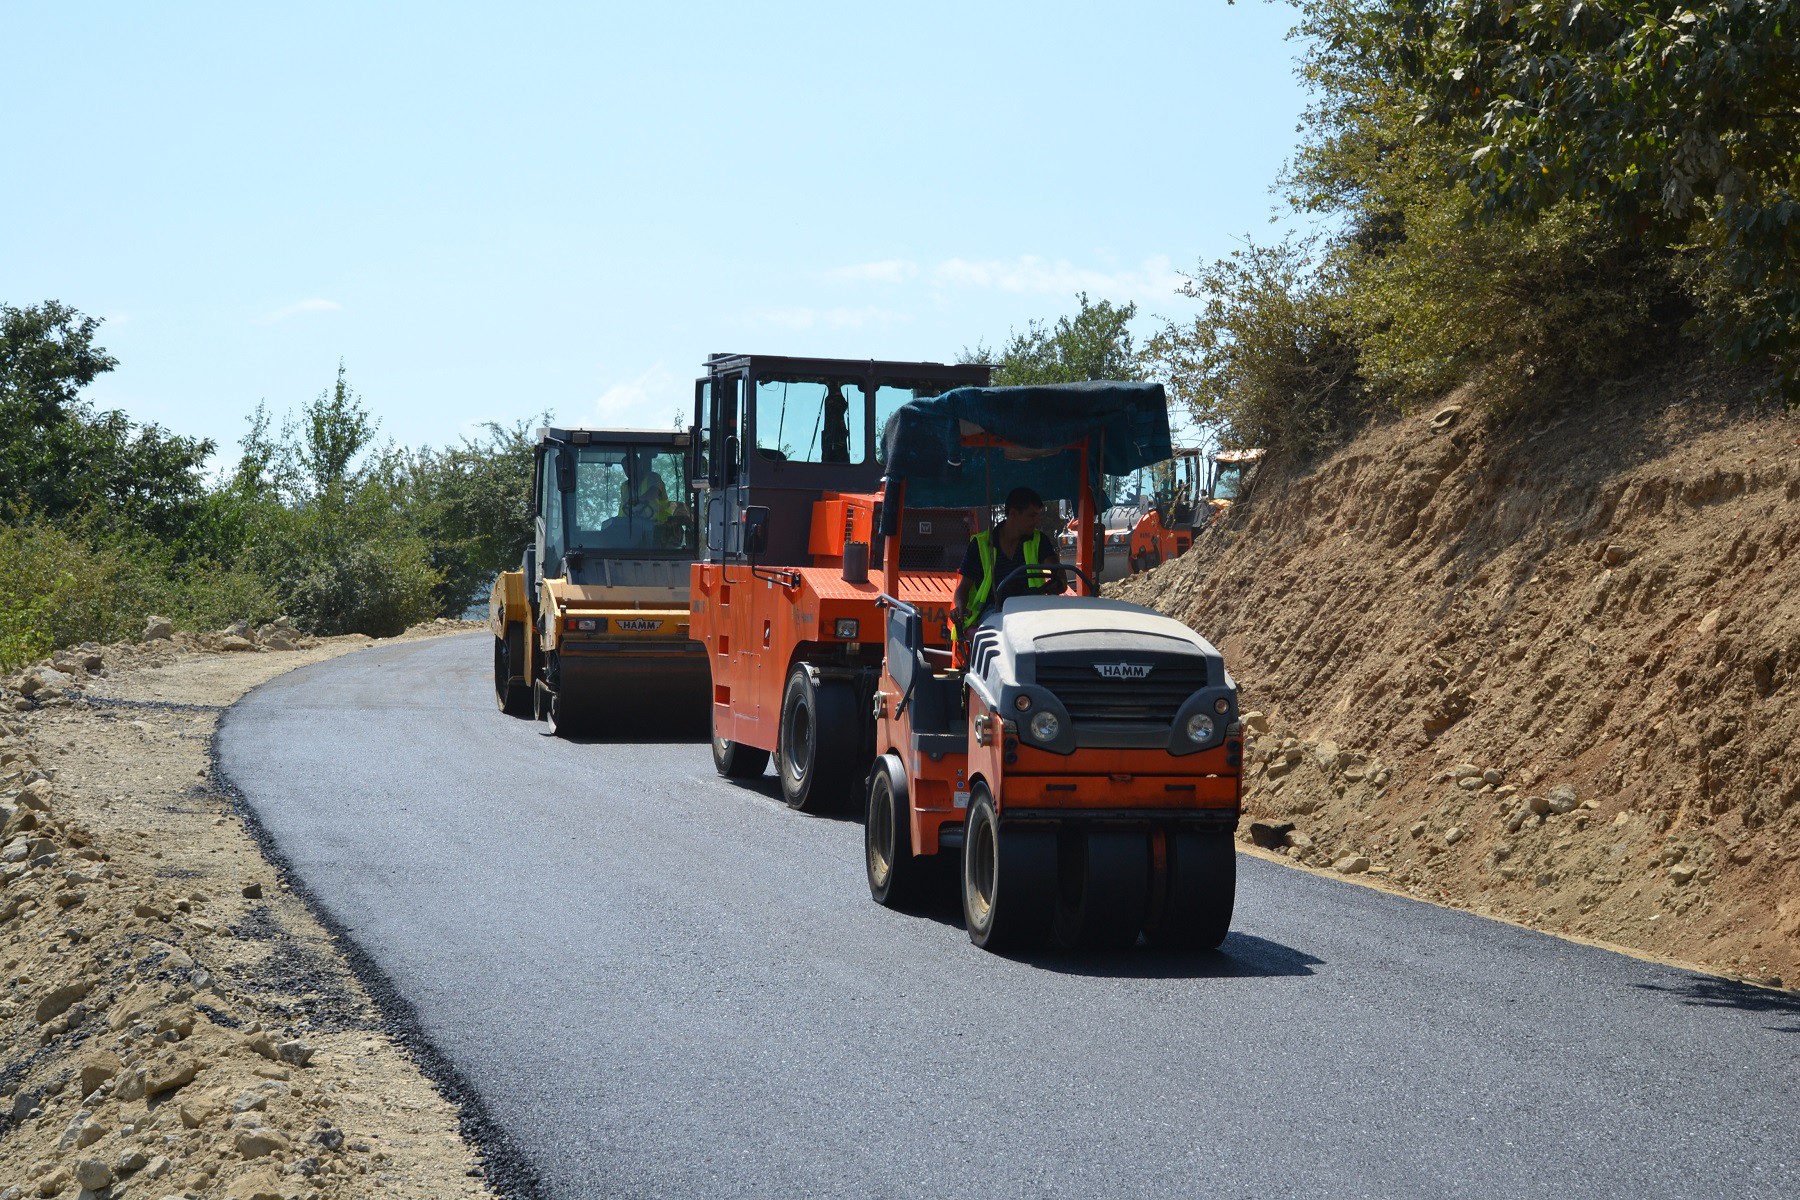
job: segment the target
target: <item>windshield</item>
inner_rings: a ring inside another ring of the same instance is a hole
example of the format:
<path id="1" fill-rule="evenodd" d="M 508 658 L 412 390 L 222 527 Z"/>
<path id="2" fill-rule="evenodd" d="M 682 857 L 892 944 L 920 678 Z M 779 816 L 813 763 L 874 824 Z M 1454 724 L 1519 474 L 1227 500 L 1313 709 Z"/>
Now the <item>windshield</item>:
<path id="1" fill-rule="evenodd" d="M 688 501 L 687 454 L 681 449 L 667 446 L 592 444 L 572 447 L 576 468 L 570 548 L 592 551 L 654 551 L 695 553 L 695 524 Z"/>
<path id="2" fill-rule="evenodd" d="M 757 448 L 763 457 L 777 461 L 816 463 L 859 464 L 865 462 L 865 394 L 859 381 L 794 378 L 760 378 L 756 384 L 755 436 Z"/>
<path id="3" fill-rule="evenodd" d="M 1214 499 L 1234 502 L 1240 498 L 1245 464 L 1239 463 L 1220 463 L 1214 483 L 1213 494 Z"/>
<path id="4" fill-rule="evenodd" d="M 755 385 L 755 440 L 758 453 L 766 459 L 786 462 L 861 465 L 868 461 L 871 442 L 875 459 L 879 462 L 884 451 L 881 440 L 888 419 L 895 411 L 916 398 L 938 395 L 944 390 L 944 384 L 893 379 L 864 379 L 794 376 L 758 378 Z M 867 424 L 871 385 L 875 420 L 872 429 Z"/>

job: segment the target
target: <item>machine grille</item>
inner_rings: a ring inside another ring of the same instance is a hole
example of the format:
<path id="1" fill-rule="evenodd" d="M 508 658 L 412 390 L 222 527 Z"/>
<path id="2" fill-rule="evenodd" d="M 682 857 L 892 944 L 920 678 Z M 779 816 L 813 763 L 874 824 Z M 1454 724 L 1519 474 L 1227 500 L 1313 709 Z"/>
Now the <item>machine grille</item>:
<path id="1" fill-rule="evenodd" d="M 1194 692 L 1207 685 L 1205 664 L 1190 661 L 1171 662 L 1167 659 L 1153 662 L 1149 673 L 1142 678 L 1109 677 L 1099 669 L 1113 665 L 1109 663 L 1055 661 L 1047 662 L 1040 658 L 1036 667 L 1036 682 L 1054 693 L 1066 708 L 1072 721 L 1078 724 L 1139 724 L 1171 726 L 1179 709 Z"/>
<path id="2" fill-rule="evenodd" d="M 900 570 L 911 572 L 953 572 L 959 569 L 972 532 L 972 524 L 968 511 L 949 509 L 912 509 L 905 512 L 901 534 Z M 877 551 L 872 567 L 879 564 L 880 555 Z"/>

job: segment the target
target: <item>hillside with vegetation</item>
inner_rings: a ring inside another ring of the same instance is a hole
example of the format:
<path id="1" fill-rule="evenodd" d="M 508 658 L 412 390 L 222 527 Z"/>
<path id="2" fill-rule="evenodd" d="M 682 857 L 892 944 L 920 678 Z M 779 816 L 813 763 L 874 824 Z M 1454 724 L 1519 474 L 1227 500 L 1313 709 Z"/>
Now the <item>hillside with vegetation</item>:
<path id="1" fill-rule="evenodd" d="M 1800 44 L 1790 3 L 1515 5 L 1461 0 L 1321 0 L 1301 5 L 1302 69 L 1314 96 L 1301 147 L 1277 188 L 1313 232 L 1247 248 L 1195 272 L 1187 287 L 1202 315 L 1164 328 L 1147 349 L 1150 368 L 1223 444 L 1270 448 L 1257 488 L 1178 561 L 1121 586 L 1119 594 L 1172 612 L 1222 645 L 1253 711 L 1245 838 L 1301 862 L 1555 930 L 1700 962 L 1766 984 L 1800 976 L 1800 773 L 1794 687 L 1800 673 L 1800 426 L 1790 408 L 1800 389 Z"/>
<path id="2" fill-rule="evenodd" d="M 216 629 L 242 620 L 256 625 L 286 614 L 308 633 L 389 636 L 433 616 L 457 617 L 481 596 L 497 569 L 516 564 L 527 533 L 531 422 L 488 426 L 483 436 L 443 449 L 410 450 L 378 442 L 378 424 L 340 369 L 334 383 L 277 425 L 261 404 L 250 414 L 234 467 L 208 472 L 215 445 L 95 408 L 82 391 L 116 364 L 97 342 L 100 322 L 53 301 L 21 308 L 0 305 L 0 671 L 81 642 L 106 643 L 139 635 L 149 612 L 168 616 L 185 628 Z"/>

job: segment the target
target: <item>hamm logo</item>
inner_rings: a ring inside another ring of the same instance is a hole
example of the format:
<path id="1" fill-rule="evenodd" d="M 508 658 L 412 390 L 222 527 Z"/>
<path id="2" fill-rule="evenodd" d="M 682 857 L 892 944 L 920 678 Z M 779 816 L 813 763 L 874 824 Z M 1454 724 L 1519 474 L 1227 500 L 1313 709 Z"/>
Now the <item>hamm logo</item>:
<path id="1" fill-rule="evenodd" d="M 1116 663 L 1094 664 L 1094 668 L 1101 677 L 1116 679 L 1144 679 L 1152 672 L 1154 664 Z"/>
<path id="2" fill-rule="evenodd" d="M 661 628 L 664 622 L 660 620 L 634 619 L 616 621 L 617 628 L 625 631 L 637 633 L 645 633 L 657 631 Z"/>

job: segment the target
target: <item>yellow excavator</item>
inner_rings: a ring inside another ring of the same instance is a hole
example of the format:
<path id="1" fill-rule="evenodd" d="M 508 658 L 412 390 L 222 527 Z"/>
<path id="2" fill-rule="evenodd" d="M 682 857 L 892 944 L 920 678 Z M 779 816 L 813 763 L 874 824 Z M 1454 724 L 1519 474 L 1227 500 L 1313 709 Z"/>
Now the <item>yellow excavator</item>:
<path id="1" fill-rule="evenodd" d="M 699 722 L 708 712 L 710 677 L 704 646 L 689 637 L 689 579 L 698 550 L 690 487 L 692 432 L 543 428 L 535 446 L 532 495 L 533 535 L 518 571 L 501 572 L 494 583 L 490 603 L 496 701 L 502 713 L 545 721 L 545 732 L 563 736 L 593 729 L 610 718 L 655 711 L 661 720 L 686 714 Z"/>

